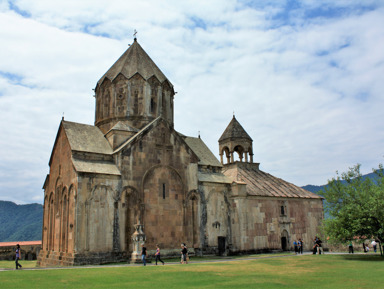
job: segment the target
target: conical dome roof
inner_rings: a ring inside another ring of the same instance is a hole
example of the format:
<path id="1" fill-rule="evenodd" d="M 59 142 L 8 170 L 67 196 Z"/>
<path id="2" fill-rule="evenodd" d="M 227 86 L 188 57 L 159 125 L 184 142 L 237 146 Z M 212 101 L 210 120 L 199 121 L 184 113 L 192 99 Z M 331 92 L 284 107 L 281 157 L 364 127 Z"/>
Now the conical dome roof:
<path id="1" fill-rule="evenodd" d="M 170 82 L 153 61 L 140 45 L 135 38 L 133 43 L 123 54 L 111 67 L 101 78 L 98 82 L 100 86 L 106 77 L 112 82 L 120 73 L 129 79 L 137 73 L 138 73 L 146 80 L 153 76 L 155 76 L 162 83 L 166 80 L 172 85 Z"/>
<path id="2" fill-rule="evenodd" d="M 250 137 L 241 125 L 236 119 L 234 115 L 233 118 L 229 124 L 220 138 L 219 141 L 220 142 L 224 141 L 228 139 L 240 138 L 247 139 L 251 141 L 252 141 L 251 137 Z"/>

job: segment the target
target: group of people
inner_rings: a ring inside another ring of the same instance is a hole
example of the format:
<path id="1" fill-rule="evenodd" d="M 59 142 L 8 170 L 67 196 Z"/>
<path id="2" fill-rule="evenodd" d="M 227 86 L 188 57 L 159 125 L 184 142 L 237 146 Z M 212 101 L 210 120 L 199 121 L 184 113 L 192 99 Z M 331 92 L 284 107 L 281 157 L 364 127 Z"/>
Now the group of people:
<path id="1" fill-rule="evenodd" d="M 296 239 L 293 244 L 294 244 L 294 249 L 296 254 L 303 254 L 303 242 L 301 238 L 300 239 L 299 238 L 297 242 Z"/>
<path id="2" fill-rule="evenodd" d="M 316 236 L 314 239 L 313 248 L 312 252 L 314 253 L 312 254 L 321 254 L 323 253 L 322 246 L 322 241 Z M 294 250 L 296 254 L 303 254 L 303 250 L 304 244 L 303 240 L 301 238 L 296 241 L 296 239 L 293 243 L 294 247 Z"/>
<path id="3" fill-rule="evenodd" d="M 368 253 L 370 249 L 369 247 L 369 243 L 364 243 L 366 242 L 362 243 L 364 253 Z M 371 244 L 372 248 L 376 254 L 377 251 L 377 244 L 376 240 L 372 240 Z M 352 241 L 349 241 L 348 249 L 349 247 L 349 253 L 354 253 L 354 249 Z"/>
<path id="4" fill-rule="evenodd" d="M 317 254 L 315 253 L 321 254 L 325 252 L 322 249 L 322 242 L 317 236 L 314 238 L 313 253 L 313 254 Z"/>
<path id="5" fill-rule="evenodd" d="M 377 243 L 374 239 L 371 243 L 371 245 L 375 253 L 377 252 Z M 365 253 L 368 253 L 370 249 L 368 244 L 370 243 L 365 244 L 367 243 L 363 243 L 363 248 Z"/>
<path id="6" fill-rule="evenodd" d="M 181 246 L 181 264 L 188 264 L 188 260 L 189 260 L 187 245 L 184 243 L 182 243 Z M 156 266 L 159 260 L 163 265 L 165 264 L 163 260 L 161 260 L 160 248 L 158 244 L 156 246 L 155 259 Z M 142 250 L 141 255 L 143 266 L 146 266 L 146 263 L 147 249 L 143 243 L 142 245 Z"/>

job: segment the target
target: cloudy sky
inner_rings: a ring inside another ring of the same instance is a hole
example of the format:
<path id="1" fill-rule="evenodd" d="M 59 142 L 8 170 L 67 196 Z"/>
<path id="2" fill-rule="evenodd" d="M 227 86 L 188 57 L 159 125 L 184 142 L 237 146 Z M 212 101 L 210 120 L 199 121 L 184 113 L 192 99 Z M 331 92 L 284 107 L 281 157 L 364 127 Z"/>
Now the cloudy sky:
<path id="1" fill-rule="evenodd" d="M 93 125 L 95 104 L 92 91 L 98 80 L 128 47 L 133 40 L 133 30 L 137 30 L 138 41 L 172 83 L 177 93 L 175 100 L 175 128 L 186 135 L 197 136 L 200 130 L 201 137 L 218 158 L 218 140 L 234 114 L 253 139 L 254 161 L 259 162 L 262 170 L 300 186 L 308 184 L 321 185 L 334 176 L 336 171 L 343 171 L 358 163 L 362 164 L 362 172 L 367 173 L 383 161 L 384 153 L 384 1 L 316 0 L 295 1 L 291 0 L 208 0 L 126 1 L 68 0 L 62 1 L 36 0 L 0 1 L 0 199 L 20 203 L 43 202 L 42 185 L 49 170 L 48 161 L 63 113 L 66 120 Z"/>

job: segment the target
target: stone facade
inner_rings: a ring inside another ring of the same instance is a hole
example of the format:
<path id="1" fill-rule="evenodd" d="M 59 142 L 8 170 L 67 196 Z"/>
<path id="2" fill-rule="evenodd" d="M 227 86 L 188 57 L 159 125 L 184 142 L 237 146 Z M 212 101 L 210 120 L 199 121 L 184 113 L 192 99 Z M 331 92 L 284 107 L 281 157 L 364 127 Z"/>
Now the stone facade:
<path id="1" fill-rule="evenodd" d="M 44 185 L 44 214 L 42 248 L 37 261 L 39 266 L 98 264 L 113 262 L 137 261 L 137 250 L 144 239 L 150 254 L 158 243 L 164 255 L 179 255 L 180 243 L 187 243 L 191 253 L 224 255 L 245 252 L 258 252 L 274 250 L 289 250 L 294 239 L 303 238 L 306 250 L 310 248 L 310 241 L 317 233 L 318 227 L 323 217 L 322 199 L 318 196 L 261 171 L 258 163 L 253 162 L 252 140 L 234 117 L 219 140 L 220 163 L 201 139 L 185 136 L 174 130 L 173 117 L 174 88 L 170 82 L 135 40 L 131 46 L 97 83 L 95 91 L 96 110 L 95 125 L 86 125 L 62 120 L 57 135 L 49 163 L 50 170 Z M 234 154 L 238 155 L 239 161 L 234 161 Z"/>

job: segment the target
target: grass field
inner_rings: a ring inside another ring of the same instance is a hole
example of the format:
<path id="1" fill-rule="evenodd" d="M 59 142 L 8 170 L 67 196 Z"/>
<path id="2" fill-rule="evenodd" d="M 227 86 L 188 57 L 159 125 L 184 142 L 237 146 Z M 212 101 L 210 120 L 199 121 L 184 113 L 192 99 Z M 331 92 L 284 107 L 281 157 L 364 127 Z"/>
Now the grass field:
<path id="1" fill-rule="evenodd" d="M 77 267 L 70 269 L 38 270 L 11 270 L 0 272 L 0 288 L 153 288 L 293 288 L 384 288 L 384 258 L 372 255 L 312 255 L 280 257 L 274 255 L 272 259 L 264 254 L 264 258 L 251 260 L 247 259 L 237 259 L 225 262 L 194 263 L 186 265 L 177 264 L 162 266 L 130 266 L 83 268 Z M 0 268 L 13 268 L 14 263 L 10 261 L 0 261 Z M 34 266 L 34 262 L 22 261 L 23 267 Z"/>

